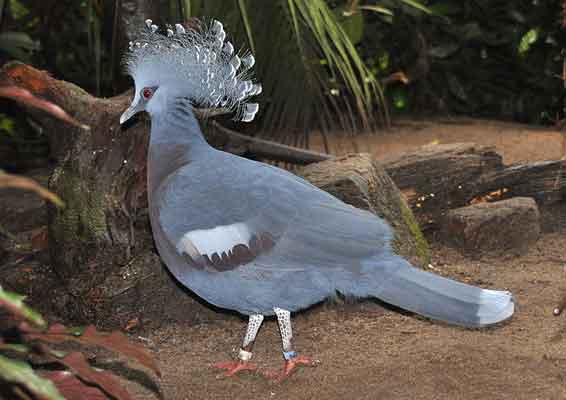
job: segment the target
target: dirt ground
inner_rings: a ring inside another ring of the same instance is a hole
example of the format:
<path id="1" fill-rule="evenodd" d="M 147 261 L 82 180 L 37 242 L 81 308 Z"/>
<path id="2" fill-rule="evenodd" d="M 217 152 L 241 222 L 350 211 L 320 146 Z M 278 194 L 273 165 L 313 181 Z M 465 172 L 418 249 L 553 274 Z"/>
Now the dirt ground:
<path id="1" fill-rule="evenodd" d="M 483 287 L 510 290 L 516 295 L 517 314 L 508 322 L 500 326 L 481 330 L 469 330 L 434 322 L 368 302 L 357 305 L 323 305 L 296 315 L 293 327 L 298 351 L 321 360 L 316 368 L 303 368 L 282 384 L 273 383 L 256 374 L 245 372 L 235 378 L 227 378 L 209 365 L 234 358 L 245 329 L 245 321 L 236 318 L 194 326 L 172 323 L 154 330 L 136 333 L 133 337 L 149 347 L 159 362 L 163 376 L 161 380 L 123 367 L 111 359 L 97 358 L 98 363 L 132 379 L 126 384 L 136 399 L 384 399 L 566 399 L 566 315 L 554 318 L 552 311 L 566 290 L 566 203 L 542 209 L 544 233 L 537 244 L 521 257 L 482 257 L 479 261 L 466 258 L 429 235 L 433 256 L 430 269 L 434 272 Z M 388 155 L 435 141 L 446 143 L 463 141 L 495 145 L 507 163 L 528 160 L 556 159 L 565 155 L 560 132 L 492 121 L 459 120 L 455 121 L 405 122 L 383 136 L 361 136 L 353 146 L 349 139 L 339 139 L 332 143 L 334 152 L 371 151 L 379 156 Z M 254 360 L 262 370 L 279 369 L 282 365 L 279 335 L 275 321 L 266 321 L 256 341 Z"/>

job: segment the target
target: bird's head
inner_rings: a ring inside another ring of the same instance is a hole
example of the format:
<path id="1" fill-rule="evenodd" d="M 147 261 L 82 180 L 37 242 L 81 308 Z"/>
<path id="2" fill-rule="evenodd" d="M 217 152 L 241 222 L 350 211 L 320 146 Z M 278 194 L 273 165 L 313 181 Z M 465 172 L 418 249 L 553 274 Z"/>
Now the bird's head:
<path id="1" fill-rule="evenodd" d="M 135 94 L 131 105 L 121 116 L 119 123 L 123 123 L 140 111 L 147 111 L 151 116 L 166 111 L 176 98 L 190 99 L 191 104 L 206 108 L 222 107 L 234 112 L 235 118 L 247 122 L 253 119 L 258 110 L 258 103 L 247 103 L 248 98 L 260 94 L 262 89 L 260 84 L 252 82 L 250 72 L 256 60 L 250 53 L 242 57 L 234 53 L 234 46 L 229 42 L 225 42 L 226 34 L 221 23 L 215 20 L 207 26 L 202 25 L 195 29 L 176 24 L 175 29 L 167 28 L 165 34 L 160 33 L 159 28 L 148 19 L 139 39 L 130 43 L 129 51 L 124 60 L 128 74 L 132 76 L 135 82 Z"/>

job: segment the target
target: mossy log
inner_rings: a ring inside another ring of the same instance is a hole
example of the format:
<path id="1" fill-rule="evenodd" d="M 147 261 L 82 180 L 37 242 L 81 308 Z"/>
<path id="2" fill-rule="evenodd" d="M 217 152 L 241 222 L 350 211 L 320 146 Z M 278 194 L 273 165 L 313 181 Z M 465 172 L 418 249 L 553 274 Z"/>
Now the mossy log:
<path id="1" fill-rule="evenodd" d="M 43 127 L 50 145 L 50 156 L 57 165 L 49 181 L 49 189 L 65 199 L 66 207 L 61 209 L 50 207 L 48 212 L 49 230 L 49 247 L 53 269 L 69 293 L 69 301 L 60 312 L 77 321 L 94 321 L 98 313 L 98 305 L 106 303 L 99 294 L 106 278 L 117 266 L 126 264 L 131 258 L 136 245 L 133 239 L 133 226 L 139 211 L 145 207 L 145 163 L 149 121 L 141 117 L 126 133 L 119 127 L 118 114 L 128 106 L 130 99 L 128 95 L 105 99 L 95 98 L 74 84 L 52 78 L 47 73 L 20 63 L 11 63 L 4 66 L 0 74 L 3 81 L 23 88 L 58 105 L 91 129 L 84 129 L 63 123 L 40 111 L 28 110 Z"/>
<path id="2" fill-rule="evenodd" d="M 308 165 L 299 171 L 301 175 L 315 185 L 356 207 L 367 210 L 387 220 L 393 228 L 395 236 L 393 246 L 396 252 L 408 259 L 415 265 L 423 266 L 428 265 L 430 257 L 428 245 L 424 238 L 417 222 L 404 197 L 381 165 L 374 160 L 370 154 L 351 154 L 330 160 Z"/>

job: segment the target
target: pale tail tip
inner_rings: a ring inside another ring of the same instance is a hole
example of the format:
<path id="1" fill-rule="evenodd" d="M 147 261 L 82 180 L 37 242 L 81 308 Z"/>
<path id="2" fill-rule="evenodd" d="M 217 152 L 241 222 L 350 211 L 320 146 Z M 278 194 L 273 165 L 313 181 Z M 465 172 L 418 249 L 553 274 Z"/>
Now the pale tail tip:
<path id="1" fill-rule="evenodd" d="M 515 311 L 515 302 L 511 292 L 504 292 L 489 290 L 484 290 L 481 297 L 485 296 L 486 302 L 481 305 L 478 314 L 478 326 L 486 326 L 499 323 L 511 318 Z"/>

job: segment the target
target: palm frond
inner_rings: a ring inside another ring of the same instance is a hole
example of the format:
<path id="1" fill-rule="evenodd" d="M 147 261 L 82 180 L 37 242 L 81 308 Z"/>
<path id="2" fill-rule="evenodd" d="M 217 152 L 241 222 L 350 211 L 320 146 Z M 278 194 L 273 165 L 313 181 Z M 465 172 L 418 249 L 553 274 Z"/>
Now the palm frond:
<path id="1" fill-rule="evenodd" d="M 238 7 L 242 18 L 242 22 L 245 28 L 246 33 L 247 37 L 252 53 L 255 53 L 255 48 L 253 34 L 248 15 L 247 6 L 247 0 L 238 0 Z"/>
<path id="2" fill-rule="evenodd" d="M 225 23 L 228 32 L 235 36 L 234 43 L 241 43 L 245 39 L 256 56 L 257 79 L 262 82 L 264 92 L 258 100 L 263 103 L 261 108 L 262 136 L 268 136 L 287 143 L 308 145 L 308 136 L 304 133 L 316 129 L 324 132 L 335 129 L 353 131 L 372 128 L 378 122 L 388 124 L 388 117 L 384 104 L 382 91 L 379 83 L 366 67 L 353 44 L 339 22 L 335 13 L 324 0 L 281 0 L 268 2 L 259 0 L 234 0 L 234 7 L 229 7 L 224 0 L 209 0 L 205 2 L 190 2 L 191 15 L 204 15 L 221 20 Z"/>

